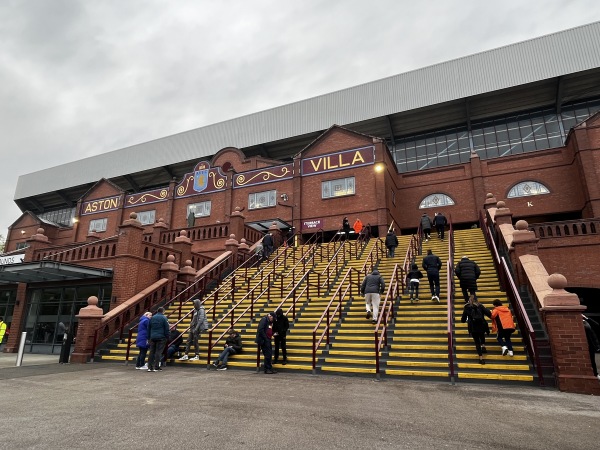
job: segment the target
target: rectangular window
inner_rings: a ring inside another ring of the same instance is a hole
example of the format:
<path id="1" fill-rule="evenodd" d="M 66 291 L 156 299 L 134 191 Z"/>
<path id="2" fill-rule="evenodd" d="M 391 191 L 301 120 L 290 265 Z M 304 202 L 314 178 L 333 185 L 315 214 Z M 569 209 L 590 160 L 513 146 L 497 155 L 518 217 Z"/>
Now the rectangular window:
<path id="1" fill-rule="evenodd" d="M 248 203 L 248 209 L 257 209 L 276 206 L 276 199 L 277 197 L 276 190 L 267 191 L 249 194 Z"/>
<path id="2" fill-rule="evenodd" d="M 149 210 L 151 211 L 146 211 L 138 212 L 137 215 L 137 220 L 140 221 L 142 225 L 147 225 L 156 223 L 155 222 L 155 210 Z"/>
<path id="3" fill-rule="evenodd" d="M 339 179 L 327 181 L 322 182 L 322 199 L 352 195 L 356 194 L 355 193 L 355 177 L 350 177 L 348 178 Z"/>
<path id="4" fill-rule="evenodd" d="M 195 217 L 206 217 L 210 216 L 211 210 L 211 201 L 198 202 L 200 203 L 189 204 L 187 207 L 187 212 L 186 216 L 187 218 L 192 211 Z"/>
<path id="5" fill-rule="evenodd" d="M 104 219 L 99 219 L 91 220 L 89 225 L 89 229 L 88 232 L 104 232 L 106 231 L 107 223 L 107 218 L 102 218 Z"/>
<path id="6" fill-rule="evenodd" d="M 24 249 L 29 247 L 29 243 L 25 242 L 21 242 L 16 244 L 16 250 Z"/>

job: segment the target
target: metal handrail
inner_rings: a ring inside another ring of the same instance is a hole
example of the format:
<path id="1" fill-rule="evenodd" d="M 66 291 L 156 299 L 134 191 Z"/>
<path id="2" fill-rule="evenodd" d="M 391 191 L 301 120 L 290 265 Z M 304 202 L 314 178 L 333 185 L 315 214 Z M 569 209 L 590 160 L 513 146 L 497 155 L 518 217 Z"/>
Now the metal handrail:
<path id="1" fill-rule="evenodd" d="M 455 248 L 453 222 L 450 215 L 449 220 L 448 245 L 447 276 L 447 327 L 448 349 L 449 377 L 453 385 L 456 377 L 454 363 L 454 338 L 453 334 L 454 322 L 454 301 L 455 295 L 454 272 L 454 254 Z"/>
<path id="2" fill-rule="evenodd" d="M 374 332 L 375 364 L 375 372 L 378 379 L 380 378 L 380 353 L 382 348 L 388 346 L 388 339 L 387 334 L 389 323 L 394 317 L 394 302 L 396 298 L 400 297 L 404 289 L 404 283 L 405 275 L 402 268 L 395 264 L 388 288 L 382 305 L 380 309 L 380 314 Z"/>
<path id="3" fill-rule="evenodd" d="M 352 296 L 354 285 L 356 288 L 356 294 L 360 293 L 360 278 L 361 274 L 356 268 L 349 268 L 325 309 L 313 330 L 312 366 L 313 374 L 316 373 L 316 354 L 325 336 L 327 345 L 330 345 L 330 326 L 337 313 L 339 315 L 338 320 L 341 320 L 341 316 L 342 302 L 348 293 Z M 317 332 L 322 323 L 326 317 L 326 323 L 325 328 L 317 341 Z M 339 300 L 332 314 L 330 310 L 333 303 L 337 299 Z M 347 278 L 349 278 L 348 284 L 342 293 L 342 289 L 344 286 Z M 353 281 L 353 274 L 356 274 L 356 281 Z"/>

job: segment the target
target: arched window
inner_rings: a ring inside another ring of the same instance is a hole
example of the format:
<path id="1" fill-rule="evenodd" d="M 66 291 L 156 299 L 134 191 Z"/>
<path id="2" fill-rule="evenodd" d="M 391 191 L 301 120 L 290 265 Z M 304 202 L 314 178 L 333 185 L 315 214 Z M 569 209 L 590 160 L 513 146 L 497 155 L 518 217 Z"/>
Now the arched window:
<path id="1" fill-rule="evenodd" d="M 423 199 L 419 205 L 419 209 L 436 208 L 446 206 L 454 205 L 455 203 L 450 197 L 444 194 L 440 193 L 436 193 L 428 196 Z"/>
<path id="2" fill-rule="evenodd" d="M 549 194 L 550 192 L 548 188 L 542 184 L 534 181 L 524 181 L 513 186 L 508 193 L 507 198 L 513 198 L 531 196 Z"/>

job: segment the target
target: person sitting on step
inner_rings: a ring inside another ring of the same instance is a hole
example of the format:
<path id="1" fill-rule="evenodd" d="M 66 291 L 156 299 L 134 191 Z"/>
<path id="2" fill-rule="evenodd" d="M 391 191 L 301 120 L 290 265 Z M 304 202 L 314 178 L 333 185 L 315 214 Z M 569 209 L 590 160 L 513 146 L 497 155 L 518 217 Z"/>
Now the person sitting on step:
<path id="1" fill-rule="evenodd" d="M 227 364 L 229 356 L 237 354 L 242 351 L 242 341 L 240 335 L 235 329 L 231 328 L 229 331 L 229 335 L 226 339 L 226 341 L 224 345 L 224 349 L 216 360 L 213 362 L 213 366 L 218 370 L 227 370 Z"/>

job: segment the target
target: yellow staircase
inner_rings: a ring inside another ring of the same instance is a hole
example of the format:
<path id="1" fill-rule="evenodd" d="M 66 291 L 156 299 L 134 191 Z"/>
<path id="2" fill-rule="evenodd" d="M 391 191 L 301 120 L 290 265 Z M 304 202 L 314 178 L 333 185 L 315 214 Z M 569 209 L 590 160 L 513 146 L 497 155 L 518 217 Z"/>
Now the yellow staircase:
<path id="1" fill-rule="evenodd" d="M 481 365 L 472 338 L 468 335 L 467 324 L 460 322 L 464 307 L 464 300 L 458 279 L 455 278 L 456 291 L 454 312 L 455 326 L 456 364 L 458 380 L 533 382 L 535 375 L 525 353 L 521 335 L 518 328 L 511 337 L 514 349 L 514 357 L 501 356 L 501 349 L 493 333 L 486 337 L 486 345 L 488 353 L 484 355 L 486 365 Z M 481 270 L 481 274 L 478 283 L 477 297 L 482 304 L 491 310 L 493 299 L 499 299 L 505 306 L 510 306 L 509 300 L 501 290 L 491 254 L 486 245 L 482 230 L 478 228 L 474 229 L 460 230 L 455 232 L 455 266 L 464 255 L 477 263 Z M 491 329 L 491 320 L 487 319 L 489 324 Z"/>
<path id="2" fill-rule="evenodd" d="M 395 323 L 391 335 L 391 344 L 387 358 L 385 374 L 389 376 L 431 378 L 437 379 L 449 377 L 448 341 L 447 334 L 447 298 L 446 279 L 447 273 L 446 262 L 448 258 L 448 241 L 442 241 L 435 237 L 422 244 L 422 254 L 417 257 L 415 262 L 423 275 L 420 283 L 418 301 L 410 303 L 408 293 L 404 294 L 397 310 Z M 441 259 L 443 265 L 440 271 L 440 302 L 433 301 L 429 286 L 426 272 L 422 267 L 422 260 L 429 249 Z"/>

